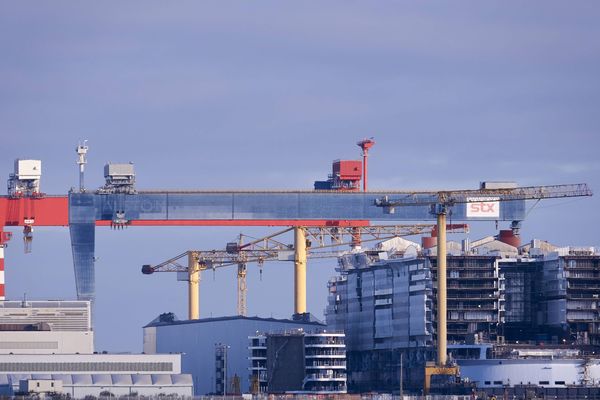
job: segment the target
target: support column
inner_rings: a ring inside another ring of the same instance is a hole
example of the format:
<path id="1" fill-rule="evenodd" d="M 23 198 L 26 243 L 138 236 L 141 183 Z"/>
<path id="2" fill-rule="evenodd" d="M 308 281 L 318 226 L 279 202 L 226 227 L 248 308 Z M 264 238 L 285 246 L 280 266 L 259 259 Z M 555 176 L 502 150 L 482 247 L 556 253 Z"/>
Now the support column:
<path id="1" fill-rule="evenodd" d="M 198 261 L 197 253 L 190 251 L 188 254 L 188 281 L 189 279 L 188 288 L 189 291 L 188 296 L 189 303 L 188 306 L 188 320 L 195 320 L 199 319 L 199 291 L 200 271 L 200 267 Z"/>
<path id="2" fill-rule="evenodd" d="M 294 314 L 302 314 L 306 313 L 306 262 L 307 258 L 306 243 L 306 233 L 304 227 L 294 227 L 294 247 L 295 251 L 294 264 Z"/>
<path id="3" fill-rule="evenodd" d="M 437 215 L 437 226 L 438 230 L 437 243 L 437 365 L 441 367 L 445 366 L 447 361 L 447 284 L 446 259 L 447 255 L 446 248 L 446 215 L 444 210 L 440 210 Z"/>

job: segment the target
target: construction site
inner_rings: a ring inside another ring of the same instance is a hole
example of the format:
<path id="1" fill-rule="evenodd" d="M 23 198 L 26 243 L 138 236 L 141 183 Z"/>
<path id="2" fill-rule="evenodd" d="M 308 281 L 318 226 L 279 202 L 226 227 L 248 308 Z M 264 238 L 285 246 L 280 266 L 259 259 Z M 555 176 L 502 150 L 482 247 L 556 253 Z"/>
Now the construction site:
<path id="1" fill-rule="evenodd" d="M 371 191 L 368 187 L 368 158 L 374 139 L 360 140 L 361 160 L 335 160 L 326 180 L 315 181 L 313 190 L 236 191 L 144 190 L 137 188 L 133 163 L 107 163 L 104 168 L 105 185 L 94 190 L 85 186 L 88 145 L 84 142 L 76 147 L 80 184 L 66 195 L 47 195 L 41 191 L 41 160 L 17 159 L 9 177 L 7 196 L 0 196 L 0 310 L 20 308 L 16 299 L 4 299 L 5 244 L 15 239 L 14 227 L 22 227 L 25 252 L 30 252 L 35 226 L 69 227 L 78 304 L 46 304 L 57 311 L 0 312 L 0 350 L 0 394 L 13 395 L 41 382 L 45 393 L 56 386 L 76 397 L 111 390 L 125 395 L 137 391 L 153 395 L 167 385 L 180 397 L 207 395 L 309 395 L 340 396 L 365 393 L 386 393 L 399 395 L 502 396 L 513 398 L 551 397 L 561 399 L 600 398 L 600 252 L 595 247 L 554 245 L 536 237 L 525 243 L 519 234 L 528 213 L 526 202 L 592 196 L 592 192 L 585 183 L 522 187 L 513 182 L 482 181 L 476 189 L 421 191 Z M 141 228 L 148 226 L 164 227 L 191 226 L 279 227 L 259 238 L 243 234 L 219 249 L 173 249 L 173 258 L 152 261 L 140 267 L 143 276 L 170 271 L 187 284 L 187 319 L 156 310 L 157 317 L 143 328 L 143 354 L 95 364 L 91 315 L 96 297 L 95 274 L 95 228 Z M 248 317 L 247 270 L 273 262 L 293 264 L 293 314 L 285 318 Z M 224 268 L 236 269 L 237 316 L 209 316 L 200 308 L 201 276 L 207 271 L 217 272 Z M 324 258 L 338 267 L 330 282 L 310 282 L 323 287 L 327 302 L 324 321 L 317 320 L 307 307 L 307 263 Z M 509 227 L 487 237 L 472 239 L 468 236 L 471 222 L 507 222 Z M 64 327 L 68 318 L 88 318 L 79 335 L 79 351 L 72 351 Z M 38 351 L 49 359 L 46 368 L 13 357 Z M 85 310 L 83 314 L 60 314 L 60 308 L 67 305 Z M 89 354 L 85 369 L 70 357 L 81 357 L 80 352 Z M 20 307 L 32 310 L 45 304 L 29 304 L 24 298 Z M 34 331 L 30 338 L 17 340 L 20 331 Z M 461 241 L 447 240 L 447 234 L 463 234 Z M 43 316 L 62 315 L 62 328 L 54 320 Z M 61 356 L 60 364 L 50 359 Z"/>

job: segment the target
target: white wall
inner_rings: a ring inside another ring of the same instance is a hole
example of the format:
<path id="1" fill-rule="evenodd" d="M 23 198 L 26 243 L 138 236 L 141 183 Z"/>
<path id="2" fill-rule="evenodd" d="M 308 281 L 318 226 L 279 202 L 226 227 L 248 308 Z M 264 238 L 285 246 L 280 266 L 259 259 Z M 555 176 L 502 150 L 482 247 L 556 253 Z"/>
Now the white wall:
<path id="1" fill-rule="evenodd" d="M 85 354 L 92 354 L 94 351 L 94 336 L 92 331 L 83 332 L 79 331 L 67 332 L 69 331 L 0 331 L 0 354 L 57 354 L 61 353 L 72 354 L 78 353 Z"/>
<path id="2" fill-rule="evenodd" d="M 506 384 L 514 385 L 523 384 L 534 384 L 546 387 L 566 387 L 555 382 L 564 381 L 566 385 L 581 384 L 583 377 L 583 360 L 573 359 L 548 360 L 518 359 L 492 359 L 488 360 L 457 360 L 460 367 L 461 376 L 476 382 L 478 387 L 499 387 Z M 596 382 L 600 381 L 600 360 L 593 360 L 590 366 L 590 378 Z M 503 381 L 495 385 L 494 381 Z M 484 384 L 488 380 L 491 384 Z M 540 384 L 545 381 L 549 384 Z"/>

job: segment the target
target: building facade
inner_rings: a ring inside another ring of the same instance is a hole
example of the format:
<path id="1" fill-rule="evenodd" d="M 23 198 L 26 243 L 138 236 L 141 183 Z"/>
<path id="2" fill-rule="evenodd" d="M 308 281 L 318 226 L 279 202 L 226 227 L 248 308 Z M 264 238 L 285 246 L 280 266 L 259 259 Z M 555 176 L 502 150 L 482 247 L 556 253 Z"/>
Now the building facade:
<path id="1" fill-rule="evenodd" d="M 293 392 L 331 394 L 347 393 L 346 356 L 344 337 L 344 333 L 320 332 L 306 332 L 299 330 L 275 334 L 267 333 L 249 337 L 251 391 L 255 394 L 262 393 L 278 393 Z"/>
<path id="2" fill-rule="evenodd" d="M 449 345 L 486 343 L 503 344 L 533 343 L 551 345 L 577 345 L 598 346 L 600 275 L 600 255 L 592 248 L 558 247 L 539 241 L 518 248 L 490 237 L 468 244 L 449 243 L 447 261 L 447 324 Z M 347 255 L 340 259 L 340 275 L 330 280 L 328 303 L 325 313 L 328 329 L 345 331 L 348 359 L 348 387 L 356 391 L 381 390 L 398 390 L 401 359 L 404 364 L 403 376 L 406 385 L 421 386 L 423 364 L 435 358 L 437 307 L 437 262 L 434 248 L 407 253 L 408 247 L 419 248 L 417 244 L 403 243 L 403 248 L 384 251 L 380 248 Z"/>

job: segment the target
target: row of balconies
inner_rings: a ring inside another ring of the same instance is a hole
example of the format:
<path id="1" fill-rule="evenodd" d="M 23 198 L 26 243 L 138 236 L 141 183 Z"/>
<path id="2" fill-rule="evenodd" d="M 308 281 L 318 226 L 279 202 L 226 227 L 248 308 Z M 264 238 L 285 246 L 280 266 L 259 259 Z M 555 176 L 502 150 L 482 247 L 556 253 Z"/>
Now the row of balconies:
<path id="1" fill-rule="evenodd" d="M 331 364 L 320 365 L 313 363 L 308 362 L 305 366 L 306 369 L 346 369 L 347 366 L 345 361 L 341 363 Z M 333 361 L 335 360 L 330 360 Z"/>
<path id="2" fill-rule="evenodd" d="M 347 379 L 346 373 L 339 373 L 336 372 L 332 373 L 326 373 L 312 374 L 308 374 L 306 375 L 304 380 L 307 381 L 331 381 L 333 380 L 346 381 L 346 377 Z"/>

